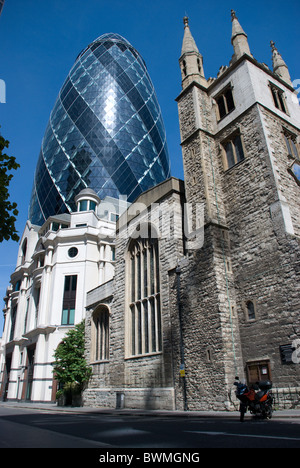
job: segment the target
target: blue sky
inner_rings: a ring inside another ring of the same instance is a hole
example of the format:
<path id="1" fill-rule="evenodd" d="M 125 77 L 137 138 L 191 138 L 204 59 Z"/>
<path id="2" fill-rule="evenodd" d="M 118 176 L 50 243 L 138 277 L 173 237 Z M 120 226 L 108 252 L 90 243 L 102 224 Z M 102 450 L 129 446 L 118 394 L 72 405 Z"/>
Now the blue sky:
<path id="1" fill-rule="evenodd" d="M 121 34 L 139 51 L 145 60 L 161 106 L 166 129 L 173 176 L 183 178 L 177 107 L 175 100 L 181 89 L 180 69 L 178 65 L 183 35 L 183 24 L 182 19 L 185 14 L 189 15 L 191 31 L 204 58 L 205 77 L 215 77 L 221 65 L 228 65 L 233 52 L 231 42 L 231 9 L 235 9 L 240 22 L 247 33 L 251 51 L 256 59 L 271 66 L 270 40 L 274 40 L 289 68 L 293 80 L 300 79 L 299 49 L 299 0 L 263 0 L 240 1 L 232 0 L 150 0 L 84 0 L 6 0 L 0 22 L 0 78 L 7 83 L 6 104 L 0 104 L 0 122 L 2 135 L 11 142 L 8 153 L 16 157 L 21 167 L 14 177 L 11 187 L 11 198 L 18 203 L 19 213 L 17 228 L 21 236 L 26 222 L 34 172 L 42 140 L 49 116 L 59 91 L 79 52 L 95 39 L 104 33 L 113 32 Z M 15 242 L 3 242 L 0 246 L 0 306 L 16 262 L 18 246 Z M 3 319 L 0 310 L 0 337 L 2 333 Z"/>

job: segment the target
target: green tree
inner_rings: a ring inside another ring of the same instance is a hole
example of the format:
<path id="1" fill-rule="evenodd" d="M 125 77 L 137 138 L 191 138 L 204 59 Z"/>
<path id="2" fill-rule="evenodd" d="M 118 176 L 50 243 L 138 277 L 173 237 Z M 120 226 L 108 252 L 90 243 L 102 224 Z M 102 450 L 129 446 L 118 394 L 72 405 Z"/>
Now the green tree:
<path id="1" fill-rule="evenodd" d="M 67 395 L 71 396 L 80 394 L 91 376 L 92 370 L 87 364 L 84 355 L 84 345 L 85 323 L 83 320 L 82 322 L 69 331 L 64 339 L 58 346 L 54 354 L 55 359 L 53 371 L 55 375 L 55 377 L 63 388 L 63 390 L 59 393 L 64 393 Z"/>
<path id="2" fill-rule="evenodd" d="M 17 242 L 20 240 L 15 227 L 16 217 L 18 215 L 17 204 L 9 200 L 10 195 L 8 190 L 10 182 L 13 176 L 11 172 L 12 170 L 16 170 L 21 166 L 16 161 L 16 157 L 9 156 L 3 151 L 9 147 L 9 141 L 5 140 L 0 134 L 0 242 L 11 239 Z"/>

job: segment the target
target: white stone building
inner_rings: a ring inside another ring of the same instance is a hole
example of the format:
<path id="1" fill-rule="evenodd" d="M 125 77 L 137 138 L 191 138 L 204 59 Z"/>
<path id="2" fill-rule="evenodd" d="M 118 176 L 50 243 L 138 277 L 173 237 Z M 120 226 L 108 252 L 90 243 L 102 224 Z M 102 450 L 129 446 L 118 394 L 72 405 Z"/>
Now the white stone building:
<path id="1" fill-rule="evenodd" d="M 78 212 L 50 217 L 40 228 L 27 221 L 20 243 L 16 268 L 11 277 L 11 286 L 7 289 L 5 315 L 5 324 L 1 347 L 0 381 L 2 381 L 1 398 L 12 400 L 24 400 L 48 402 L 55 401 L 56 387 L 52 371 L 53 353 L 69 329 L 84 319 L 87 292 L 113 278 L 115 257 L 115 231 L 116 221 L 122 201 L 108 198 L 101 203 L 97 195 L 91 189 L 84 189 L 76 198 Z"/>

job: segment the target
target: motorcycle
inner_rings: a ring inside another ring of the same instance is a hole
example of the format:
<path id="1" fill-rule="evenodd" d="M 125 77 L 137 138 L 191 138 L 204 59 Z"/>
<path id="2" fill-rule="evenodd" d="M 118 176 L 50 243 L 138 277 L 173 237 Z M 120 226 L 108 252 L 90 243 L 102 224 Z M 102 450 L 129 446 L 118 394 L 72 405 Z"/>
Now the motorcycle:
<path id="1" fill-rule="evenodd" d="M 264 419 L 271 419 L 273 411 L 273 401 L 274 401 L 271 390 L 272 386 L 272 382 L 268 381 L 262 381 L 258 382 L 250 387 L 240 381 L 238 376 L 233 384 L 237 387 L 236 391 L 236 395 L 240 402 L 240 421 L 243 422 L 244 421 L 244 417 L 248 410 L 249 410 L 251 414 Z"/>

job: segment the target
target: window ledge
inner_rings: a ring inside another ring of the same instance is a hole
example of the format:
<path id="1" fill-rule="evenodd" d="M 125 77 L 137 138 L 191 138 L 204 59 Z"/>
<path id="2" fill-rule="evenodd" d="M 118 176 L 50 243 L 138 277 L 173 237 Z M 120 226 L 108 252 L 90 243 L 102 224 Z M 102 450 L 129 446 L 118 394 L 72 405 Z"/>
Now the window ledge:
<path id="1" fill-rule="evenodd" d="M 217 119 L 217 124 L 221 123 L 222 121 L 236 110 L 236 108 L 235 108 L 231 110 L 225 115 L 219 119 Z"/>
<path id="2" fill-rule="evenodd" d="M 231 171 L 235 168 L 243 164 L 246 160 L 246 158 L 244 158 L 244 159 L 235 164 L 229 168 L 224 170 L 225 174 L 229 173 Z"/>
<path id="3" fill-rule="evenodd" d="M 35 328 L 23 334 L 23 338 L 30 339 L 38 335 L 47 335 L 55 332 L 57 328 L 54 324 L 54 326 L 48 325 L 49 326 L 44 325 L 40 325 Z"/>
<path id="4" fill-rule="evenodd" d="M 150 353 L 144 354 L 142 354 L 134 356 L 129 356 L 125 357 L 125 360 L 132 360 L 141 359 L 158 356 L 163 354 L 163 352 L 161 351 L 157 352 Z"/>
<path id="5" fill-rule="evenodd" d="M 108 360 L 100 360 L 91 362 L 90 361 L 90 365 L 94 365 L 107 364 L 111 361 Z"/>

